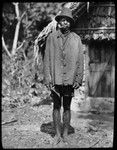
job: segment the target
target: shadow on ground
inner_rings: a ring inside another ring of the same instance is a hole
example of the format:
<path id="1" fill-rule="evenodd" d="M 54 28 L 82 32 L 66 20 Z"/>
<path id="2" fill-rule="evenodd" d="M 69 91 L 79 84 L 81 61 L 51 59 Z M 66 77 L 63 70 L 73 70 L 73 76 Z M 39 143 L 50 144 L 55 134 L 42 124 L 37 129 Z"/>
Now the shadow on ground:
<path id="1" fill-rule="evenodd" d="M 84 113 L 80 113 L 79 115 L 78 113 L 78 118 L 88 119 L 95 120 L 106 121 L 110 121 L 108 122 L 114 121 L 114 115 L 112 114 L 98 114 L 88 113 L 90 114 Z"/>
<path id="2" fill-rule="evenodd" d="M 55 131 L 53 122 L 48 122 L 50 123 L 43 123 L 40 128 L 41 132 L 43 132 L 49 134 L 53 137 L 55 136 Z M 72 134 L 75 133 L 74 128 L 71 126 L 69 126 L 68 134 Z M 61 126 L 62 132 L 63 134 L 63 126 L 61 122 Z"/>
<path id="3" fill-rule="evenodd" d="M 92 120 L 89 124 L 91 124 L 97 126 L 99 125 L 100 127 L 105 128 L 111 127 L 113 130 L 114 120 L 114 115 L 112 114 L 98 114 L 88 113 L 90 114 L 84 113 L 79 113 L 77 116 L 78 119 L 82 119 L 87 120 L 87 119 Z"/>

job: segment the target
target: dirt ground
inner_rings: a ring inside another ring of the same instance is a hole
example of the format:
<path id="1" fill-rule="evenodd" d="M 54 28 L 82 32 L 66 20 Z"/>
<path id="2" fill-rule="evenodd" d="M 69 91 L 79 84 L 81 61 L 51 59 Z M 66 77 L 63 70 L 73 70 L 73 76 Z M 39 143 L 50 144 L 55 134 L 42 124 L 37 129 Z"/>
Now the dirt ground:
<path id="1" fill-rule="evenodd" d="M 53 143 L 55 132 L 53 127 L 52 116 L 52 108 L 53 102 L 43 101 L 35 105 L 33 104 L 27 104 L 23 106 L 19 107 L 12 108 L 8 107 L 6 108 L 2 108 L 2 144 L 3 148 L 84 148 L 105 147 L 113 147 L 113 135 L 114 115 L 112 114 L 96 114 L 90 112 L 88 113 L 83 113 L 79 112 L 75 113 L 72 110 L 71 117 L 71 125 L 69 129 L 69 138 L 70 144 L 67 144 L 61 141 L 58 145 L 53 145 Z M 61 110 L 61 114 L 62 112 L 64 110 Z"/>

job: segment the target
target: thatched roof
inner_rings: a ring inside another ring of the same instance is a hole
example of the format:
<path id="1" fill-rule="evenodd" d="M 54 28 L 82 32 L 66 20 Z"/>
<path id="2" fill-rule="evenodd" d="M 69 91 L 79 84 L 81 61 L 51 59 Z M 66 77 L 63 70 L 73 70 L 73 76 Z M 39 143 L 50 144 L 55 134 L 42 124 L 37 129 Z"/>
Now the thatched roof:
<path id="1" fill-rule="evenodd" d="M 90 3 L 89 8 L 89 12 L 86 12 L 81 16 L 77 18 L 77 22 L 75 27 L 74 30 L 80 35 L 82 39 L 88 40 L 92 39 L 96 40 L 97 39 L 103 40 L 104 39 L 109 39 L 107 40 L 115 39 L 115 4 L 111 2 L 99 2 L 97 3 Z M 79 16 L 79 12 L 77 15 Z"/>

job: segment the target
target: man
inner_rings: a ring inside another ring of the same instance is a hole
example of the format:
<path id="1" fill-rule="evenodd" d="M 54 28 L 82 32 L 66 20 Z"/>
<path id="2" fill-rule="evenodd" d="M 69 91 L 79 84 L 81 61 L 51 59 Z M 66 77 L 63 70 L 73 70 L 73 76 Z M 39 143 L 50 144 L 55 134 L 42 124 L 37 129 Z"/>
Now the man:
<path id="1" fill-rule="evenodd" d="M 83 53 L 81 40 L 79 36 L 73 32 L 69 31 L 74 22 L 70 9 L 66 8 L 64 8 L 59 15 L 56 16 L 55 19 L 58 23 L 58 30 L 50 34 L 47 39 L 46 44 L 44 60 L 44 68 L 45 84 L 50 88 L 52 92 L 53 102 L 53 120 L 56 132 L 55 140 L 55 144 L 59 143 L 63 137 L 63 142 L 68 142 L 68 131 L 70 124 L 71 116 L 70 107 L 72 96 L 73 98 L 74 89 L 77 89 L 82 84 L 83 72 Z M 61 118 L 60 111 L 61 107 L 63 101 L 63 135 L 61 132 Z"/>

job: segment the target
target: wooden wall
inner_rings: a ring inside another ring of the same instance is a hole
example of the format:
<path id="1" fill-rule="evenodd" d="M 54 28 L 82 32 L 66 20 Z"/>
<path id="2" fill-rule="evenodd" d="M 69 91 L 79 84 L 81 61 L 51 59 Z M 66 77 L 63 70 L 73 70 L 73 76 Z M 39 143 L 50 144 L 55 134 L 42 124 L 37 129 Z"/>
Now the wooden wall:
<path id="1" fill-rule="evenodd" d="M 114 97 L 115 87 L 115 45 L 113 41 L 105 41 L 101 40 L 103 41 L 94 41 L 90 42 L 88 50 L 89 52 L 90 63 L 89 64 L 89 74 L 90 72 L 89 79 L 89 96 L 100 97 Z"/>
<path id="2" fill-rule="evenodd" d="M 88 88 L 89 94 L 87 95 L 94 97 L 114 97 L 115 89 L 115 38 L 115 6 L 114 2 L 99 2 L 97 3 L 96 3 L 90 7 L 88 13 L 87 11 L 78 18 L 73 28 L 73 31 L 81 37 L 83 43 L 87 45 L 88 45 L 88 54 L 90 61 L 89 69 L 88 84 Z M 107 28 L 103 31 L 102 28 Z"/>

